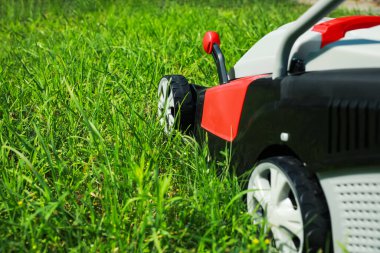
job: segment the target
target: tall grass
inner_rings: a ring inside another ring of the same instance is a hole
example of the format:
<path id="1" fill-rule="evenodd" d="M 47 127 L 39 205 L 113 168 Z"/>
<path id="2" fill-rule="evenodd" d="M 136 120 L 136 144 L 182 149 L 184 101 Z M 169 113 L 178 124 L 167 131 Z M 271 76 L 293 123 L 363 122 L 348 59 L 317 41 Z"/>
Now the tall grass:
<path id="1" fill-rule="evenodd" d="M 252 223 L 246 212 L 238 179 L 228 171 L 229 162 L 208 161 L 208 150 L 200 146 L 190 137 L 177 133 L 167 138 L 157 120 L 156 89 L 160 77 L 165 74 L 184 74 L 191 82 L 209 86 L 216 85 L 217 78 L 212 59 L 202 52 L 201 41 L 205 30 L 217 30 L 220 34 L 228 68 L 232 66 L 252 44 L 273 29 L 296 18 L 306 7 L 287 1 L 238 1 L 210 0 L 201 4 L 188 1 L 88 1 L 0 0 L 0 7 L 0 143 L 0 251 L 143 251 L 172 252 L 177 251 L 260 252 L 269 248 L 268 241 Z"/>

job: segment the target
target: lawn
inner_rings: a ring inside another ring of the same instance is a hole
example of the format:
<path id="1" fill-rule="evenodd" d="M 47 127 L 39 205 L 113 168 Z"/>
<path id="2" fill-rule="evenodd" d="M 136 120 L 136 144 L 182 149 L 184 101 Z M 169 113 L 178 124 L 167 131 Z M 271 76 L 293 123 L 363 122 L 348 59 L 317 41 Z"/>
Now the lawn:
<path id="1" fill-rule="evenodd" d="M 204 31 L 215 30 L 220 33 L 228 69 L 262 36 L 281 25 L 297 18 L 307 7 L 291 1 L 231 1 L 223 0 L 195 1 L 96 1 L 0 0 L 0 143 L 0 252 L 36 251 L 165 252 L 228 252 L 261 252 L 268 249 L 269 240 L 252 224 L 244 203 L 239 179 L 231 171 L 227 153 L 223 161 L 209 161 L 207 149 L 197 144 L 191 137 L 176 133 L 167 138 L 157 120 L 157 84 L 163 74 L 183 74 L 193 83 L 209 86 L 216 85 L 218 80 L 212 58 L 203 52 L 201 42 Z"/>

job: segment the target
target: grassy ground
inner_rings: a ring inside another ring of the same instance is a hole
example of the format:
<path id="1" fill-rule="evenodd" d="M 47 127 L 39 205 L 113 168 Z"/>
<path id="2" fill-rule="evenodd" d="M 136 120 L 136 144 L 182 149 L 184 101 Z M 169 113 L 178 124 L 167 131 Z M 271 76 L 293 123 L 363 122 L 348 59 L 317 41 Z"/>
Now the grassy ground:
<path id="1" fill-rule="evenodd" d="M 241 197 L 238 179 L 229 173 L 228 161 L 206 163 L 207 150 L 200 148 L 193 139 L 176 134 L 166 139 L 157 119 L 156 88 L 161 75 L 179 73 L 188 77 L 191 82 L 211 86 L 216 84 L 217 78 L 211 57 L 202 53 L 201 42 L 204 32 L 211 29 L 220 32 L 228 69 L 256 41 L 272 29 L 295 19 L 306 7 L 288 1 L 236 1 L 210 0 L 201 4 L 193 2 L 147 1 L 88 1 L 0 0 L 0 143 L 0 251 L 147 251 L 168 252 L 179 251 L 260 252 L 268 248 L 268 240 L 252 225 Z M 224 172 L 219 176 L 215 175 L 217 168 Z"/>

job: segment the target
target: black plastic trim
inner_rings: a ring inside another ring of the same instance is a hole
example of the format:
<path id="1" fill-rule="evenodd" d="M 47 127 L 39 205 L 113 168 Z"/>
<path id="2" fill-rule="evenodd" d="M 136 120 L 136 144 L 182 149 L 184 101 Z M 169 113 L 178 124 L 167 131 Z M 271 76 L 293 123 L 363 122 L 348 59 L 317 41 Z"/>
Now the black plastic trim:
<path id="1" fill-rule="evenodd" d="M 228 82 L 227 69 L 226 71 L 225 60 L 223 54 L 218 44 L 215 43 L 213 44 L 212 55 L 216 64 L 220 84 L 225 84 Z"/>

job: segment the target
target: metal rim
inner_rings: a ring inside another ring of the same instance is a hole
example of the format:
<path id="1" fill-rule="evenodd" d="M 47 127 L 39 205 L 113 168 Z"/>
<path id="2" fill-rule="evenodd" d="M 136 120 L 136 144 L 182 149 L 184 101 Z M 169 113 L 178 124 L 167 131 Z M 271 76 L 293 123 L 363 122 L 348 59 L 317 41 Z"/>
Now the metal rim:
<path id="1" fill-rule="evenodd" d="M 159 102 L 158 103 L 158 112 L 159 120 L 161 125 L 164 126 L 165 133 L 169 133 L 173 130 L 174 122 L 175 124 L 174 109 L 175 107 L 174 102 L 174 98 L 172 90 L 171 90 L 169 82 L 171 81 L 166 78 L 162 78 L 160 81 L 158 89 Z"/>
<path id="2" fill-rule="evenodd" d="M 257 166 L 252 173 L 249 181 L 247 199 L 248 212 L 252 214 L 254 223 L 262 222 L 265 218 L 265 230 L 269 229 L 274 241 L 276 248 L 283 252 L 302 252 L 304 241 L 303 221 L 299 202 L 295 194 L 295 190 L 292 184 L 282 170 L 277 166 L 269 162 L 265 162 Z"/>

